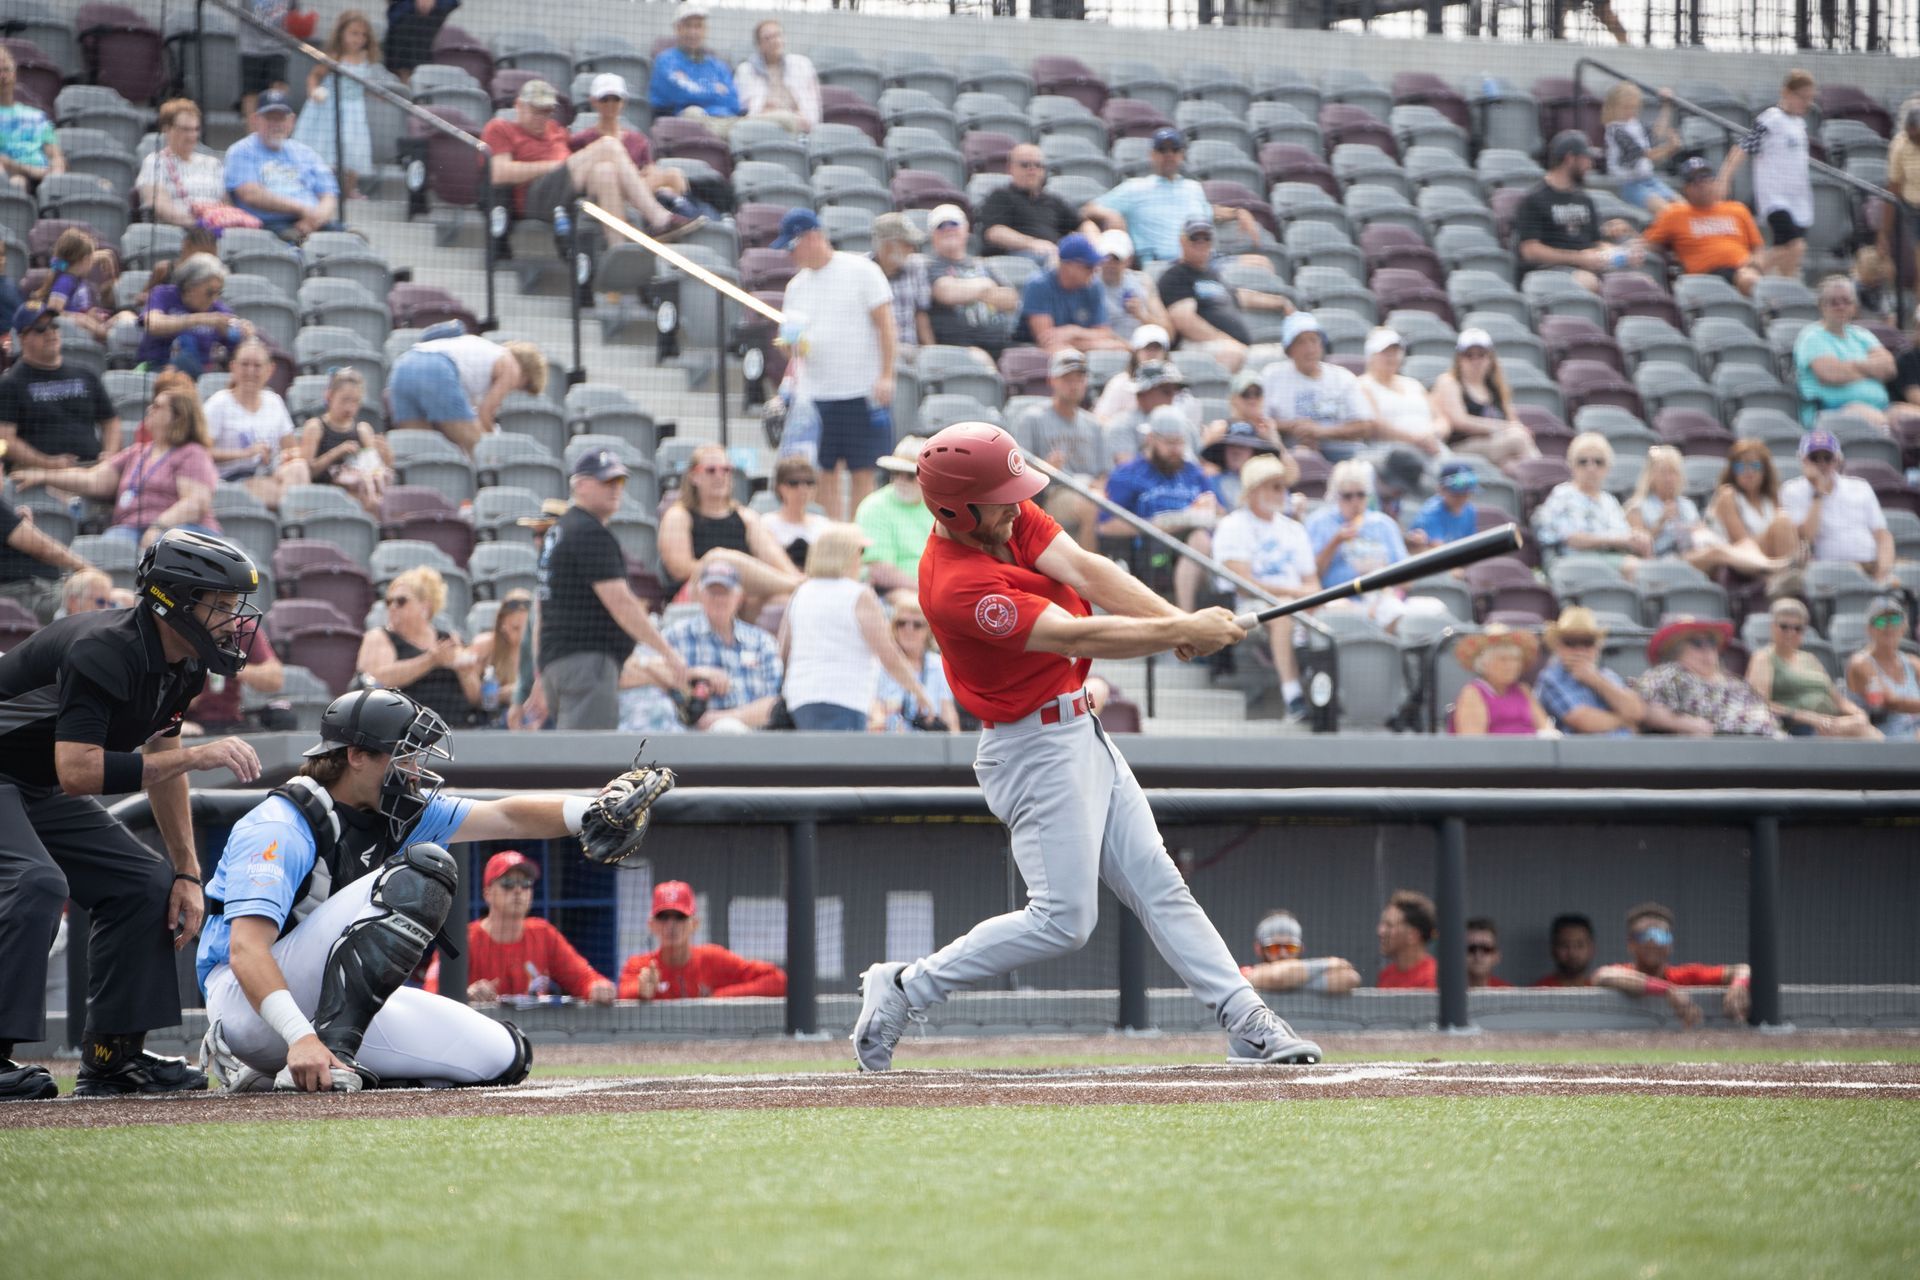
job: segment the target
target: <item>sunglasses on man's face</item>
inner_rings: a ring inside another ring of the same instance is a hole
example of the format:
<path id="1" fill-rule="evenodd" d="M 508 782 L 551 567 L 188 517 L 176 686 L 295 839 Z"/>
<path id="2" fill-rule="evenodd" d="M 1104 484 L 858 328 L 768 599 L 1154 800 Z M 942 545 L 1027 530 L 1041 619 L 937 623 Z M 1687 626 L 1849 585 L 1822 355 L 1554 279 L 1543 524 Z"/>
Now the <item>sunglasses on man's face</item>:
<path id="1" fill-rule="evenodd" d="M 899 619 L 892 624 L 896 630 L 903 629 L 917 630 L 926 629 L 926 621 L 919 619 Z"/>
<path id="2" fill-rule="evenodd" d="M 812 478 L 806 478 L 802 479 L 788 479 L 780 481 L 779 484 L 795 487 L 817 487 L 817 480 Z"/>
<path id="3" fill-rule="evenodd" d="M 1835 455 L 1829 452 L 1816 451 L 1807 455 L 1806 460 L 1811 463 L 1822 466 L 1834 464 Z"/>
<path id="4" fill-rule="evenodd" d="M 1597 643 L 1596 637 L 1590 636 L 1563 636 L 1559 638 L 1559 642 L 1563 647 L 1580 649 L 1593 648 Z"/>
<path id="5" fill-rule="evenodd" d="M 510 891 L 531 891 L 533 884 L 533 880 L 517 877 L 499 879 L 496 883 L 497 887 Z"/>
<path id="6" fill-rule="evenodd" d="M 1486 943 L 1469 943 L 1466 947 L 1467 954 L 1492 954 L 1498 949 L 1495 945 Z"/>

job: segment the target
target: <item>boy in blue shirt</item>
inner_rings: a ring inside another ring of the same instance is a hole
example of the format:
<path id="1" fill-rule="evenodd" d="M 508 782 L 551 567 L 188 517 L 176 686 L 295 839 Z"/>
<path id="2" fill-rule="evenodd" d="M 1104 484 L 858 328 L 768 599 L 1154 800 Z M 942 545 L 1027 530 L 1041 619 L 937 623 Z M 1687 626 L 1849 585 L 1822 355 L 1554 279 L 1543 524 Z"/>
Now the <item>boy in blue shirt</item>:
<path id="1" fill-rule="evenodd" d="M 1477 511 L 1472 498 L 1479 488 L 1478 476 L 1471 464 L 1464 461 L 1453 461 L 1442 465 L 1439 474 L 1439 491 L 1424 503 L 1408 531 L 1407 542 L 1411 550 L 1419 550 L 1464 538 L 1477 532 Z"/>

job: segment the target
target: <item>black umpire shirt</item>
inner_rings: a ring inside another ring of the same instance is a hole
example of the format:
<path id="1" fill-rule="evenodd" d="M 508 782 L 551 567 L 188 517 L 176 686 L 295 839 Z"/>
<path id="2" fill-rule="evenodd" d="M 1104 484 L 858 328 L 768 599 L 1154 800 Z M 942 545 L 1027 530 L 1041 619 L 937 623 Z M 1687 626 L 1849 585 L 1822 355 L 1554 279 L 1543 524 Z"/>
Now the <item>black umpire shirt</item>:
<path id="1" fill-rule="evenodd" d="M 580 506 L 570 506 L 549 535 L 539 567 L 540 628 L 537 657 L 542 670 L 562 657 L 580 653 L 606 653 L 620 664 L 633 649 L 635 643 L 607 610 L 593 587 L 602 581 L 627 579 L 627 561 L 615 535 L 600 520 Z"/>
<path id="2" fill-rule="evenodd" d="M 186 707 L 204 686 L 205 671 L 196 661 L 168 665 L 158 629 L 162 625 L 148 610 L 138 606 L 69 616 L 51 623 L 0 658 L 0 779 L 31 787 L 58 788 L 53 744 L 74 741 L 116 752 L 132 752 L 156 736 L 177 736 Z"/>

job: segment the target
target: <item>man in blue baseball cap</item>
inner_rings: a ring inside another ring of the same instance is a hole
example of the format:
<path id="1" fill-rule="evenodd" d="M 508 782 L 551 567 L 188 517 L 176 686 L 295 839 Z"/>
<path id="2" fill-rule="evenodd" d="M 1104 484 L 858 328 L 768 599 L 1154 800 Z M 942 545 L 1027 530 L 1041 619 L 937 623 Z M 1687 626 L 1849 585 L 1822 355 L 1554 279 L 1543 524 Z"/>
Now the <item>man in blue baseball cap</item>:
<path id="1" fill-rule="evenodd" d="M 296 118 L 286 92 L 271 88 L 259 94 L 251 118 L 253 133 L 233 144 L 225 154 L 224 182 L 234 203 L 259 218 L 265 228 L 296 244 L 315 231 L 339 229 L 339 187 L 332 171 L 312 148 L 292 138 Z"/>
<path id="2" fill-rule="evenodd" d="M 1457 459 L 1443 464 L 1439 472 L 1437 492 L 1424 503 L 1408 531 L 1407 540 L 1410 550 L 1425 549 L 1470 536 L 1477 531 L 1477 513 L 1473 499 L 1480 486 L 1478 474 L 1469 462 Z"/>
<path id="3" fill-rule="evenodd" d="M 1153 133 L 1149 158 L 1151 174 L 1125 180 L 1081 209 L 1083 216 L 1105 228 L 1128 231 L 1141 262 L 1180 258 L 1182 228 L 1196 219 L 1214 222 L 1235 221 L 1247 238 L 1258 241 L 1259 226 L 1249 211 L 1211 203 L 1199 181 L 1181 175 L 1187 144 L 1183 132 L 1169 126 Z"/>
<path id="4" fill-rule="evenodd" d="M 1019 328 L 1015 337 L 1023 337 L 1050 353 L 1059 350 L 1127 350 L 1127 344 L 1112 329 L 1105 296 L 1094 277 L 1103 257 L 1088 236 L 1077 233 L 1063 237 L 1058 246 L 1058 262 L 1054 269 L 1032 277 L 1022 292 Z"/>

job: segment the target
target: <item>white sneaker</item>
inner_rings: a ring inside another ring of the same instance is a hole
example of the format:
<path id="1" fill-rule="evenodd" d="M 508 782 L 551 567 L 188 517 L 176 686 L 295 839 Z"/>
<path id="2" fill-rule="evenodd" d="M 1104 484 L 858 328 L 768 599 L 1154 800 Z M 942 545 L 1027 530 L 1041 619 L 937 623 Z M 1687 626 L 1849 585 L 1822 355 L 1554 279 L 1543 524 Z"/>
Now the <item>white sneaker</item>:
<path id="1" fill-rule="evenodd" d="M 273 1088 L 272 1077 L 247 1065 L 235 1055 L 225 1041 L 219 1021 L 213 1021 L 203 1037 L 198 1059 L 199 1069 L 218 1085 L 220 1091 L 230 1094 L 261 1092 L 270 1092 Z"/>
<path id="2" fill-rule="evenodd" d="M 850 1039 L 855 1043 L 857 1063 L 862 1071 L 883 1071 L 889 1069 L 895 1047 L 910 1022 L 925 1022 L 925 1014 L 912 1009 L 896 978 L 907 966 L 898 962 L 874 964 L 862 974 L 863 1006 Z"/>
<path id="3" fill-rule="evenodd" d="M 1262 1003 L 1229 1032 L 1229 1063 L 1240 1065 L 1265 1064 L 1288 1064 L 1309 1065 L 1321 1062 L 1322 1050 L 1316 1043 L 1299 1037 L 1287 1023 Z"/>
<path id="4" fill-rule="evenodd" d="M 341 1067 L 331 1068 L 331 1092 L 361 1092 L 366 1083 L 359 1071 Z M 293 1077 L 290 1067 L 282 1067 L 272 1080 L 271 1089 L 276 1092 L 300 1092 L 299 1087 Z"/>

